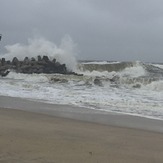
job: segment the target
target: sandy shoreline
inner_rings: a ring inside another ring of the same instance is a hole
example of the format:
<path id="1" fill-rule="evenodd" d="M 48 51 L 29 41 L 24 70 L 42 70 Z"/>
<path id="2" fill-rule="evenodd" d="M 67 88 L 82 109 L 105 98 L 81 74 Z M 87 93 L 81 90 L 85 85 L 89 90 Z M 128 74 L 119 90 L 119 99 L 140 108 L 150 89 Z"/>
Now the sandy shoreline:
<path id="1" fill-rule="evenodd" d="M 163 134 L 135 129 L 131 129 L 98 124 L 74 120 L 63 118 L 59 118 L 52 116 L 42 114 L 23 111 L 12 109 L 4 109 L 0 108 L 0 163 L 25 163 L 29 162 L 34 163 L 85 163 L 94 163 L 98 162 L 101 163 L 105 162 L 128 163 L 155 163 L 153 162 L 162 163 L 163 161 Z"/>
<path id="2" fill-rule="evenodd" d="M 104 163 L 108 162 L 119 163 L 163 163 L 163 121 L 147 119 L 145 118 L 115 114 L 106 114 L 100 111 L 95 112 L 85 108 L 78 108 L 71 106 L 45 104 L 38 102 L 34 102 L 23 99 L 0 96 L 0 163 L 58 163 Z"/>
<path id="3" fill-rule="evenodd" d="M 93 110 L 85 108 L 68 105 L 49 104 L 41 102 L 24 99 L 13 97 L 0 96 L 0 107 L 2 108 L 6 108 L 20 110 L 29 111 L 31 112 L 44 114 L 52 116 L 66 118 L 88 122 L 91 122 L 101 124 L 114 126 L 131 128 L 135 129 L 139 129 L 158 132 L 163 133 L 163 120 L 159 120 L 146 118 L 142 117 L 128 115 L 124 114 L 120 114 L 111 112 L 106 112 L 98 110 Z"/>

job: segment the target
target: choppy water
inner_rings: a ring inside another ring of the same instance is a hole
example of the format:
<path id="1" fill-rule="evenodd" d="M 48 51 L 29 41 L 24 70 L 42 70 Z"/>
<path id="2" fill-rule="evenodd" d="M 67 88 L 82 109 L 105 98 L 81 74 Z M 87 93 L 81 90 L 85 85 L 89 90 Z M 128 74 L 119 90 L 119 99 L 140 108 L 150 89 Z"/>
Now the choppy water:
<path id="1" fill-rule="evenodd" d="M 91 109 L 98 109 L 106 111 L 118 112 L 120 113 L 136 115 L 146 117 L 154 118 L 163 120 L 163 65 L 159 64 L 154 64 L 138 62 L 82 62 L 78 63 L 78 67 L 75 71 L 78 73 L 83 74 L 83 76 L 66 75 L 54 74 L 46 75 L 48 74 L 18 74 L 14 72 L 10 72 L 8 76 L 4 78 L 0 77 L 0 83 L 1 87 L 0 91 L 0 95 L 25 98 L 42 101 L 49 103 L 62 104 L 67 104 L 87 107 Z"/>

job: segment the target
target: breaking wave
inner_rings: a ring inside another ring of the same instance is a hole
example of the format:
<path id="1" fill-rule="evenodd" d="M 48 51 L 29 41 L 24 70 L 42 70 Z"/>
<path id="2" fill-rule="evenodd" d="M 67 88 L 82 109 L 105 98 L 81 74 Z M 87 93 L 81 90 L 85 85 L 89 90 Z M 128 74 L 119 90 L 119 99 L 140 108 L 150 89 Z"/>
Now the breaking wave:
<path id="1" fill-rule="evenodd" d="M 78 65 L 80 71 L 85 75 L 89 76 L 93 76 L 97 78 L 102 82 L 106 83 L 106 81 L 108 81 L 113 84 L 117 86 L 121 86 L 123 85 L 135 88 L 139 88 L 144 85 L 150 84 L 155 81 L 162 81 L 163 79 L 163 69 L 162 69 L 159 67 L 152 64 L 148 64 L 137 61 L 138 62 L 115 62 L 111 63 L 103 62 L 102 64 L 96 63 L 80 63 L 79 66 Z"/>
<path id="2" fill-rule="evenodd" d="M 61 74 L 20 74 L 12 71 L 5 77 L 0 77 L 0 85 L 2 86 L 0 90 L 0 95 L 25 98 L 33 100 L 43 101 L 43 102 L 59 104 L 67 104 L 87 107 L 88 108 L 122 113 L 142 116 L 147 117 L 163 119 L 163 66 L 160 64 L 144 63 L 139 61 L 135 62 L 129 62 L 87 61 L 77 62 L 75 58 L 77 53 L 75 44 L 69 36 L 62 39 L 61 44 L 58 46 L 54 43 L 43 38 L 35 39 L 28 39 L 28 45 L 18 44 L 6 46 L 7 53 L 2 56 L 7 59 L 11 59 L 16 56 L 19 60 L 23 60 L 26 56 L 30 58 L 45 55 L 51 59 L 56 58 L 56 60 L 62 64 L 66 64 L 67 68 L 77 73 L 69 75 Z"/>
<path id="3" fill-rule="evenodd" d="M 40 55 L 40 56 L 44 56 L 45 55 L 52 59 L 56 58 L 55 59 L 62 64 L 66 64 L 67 68 L 70 70 L 74 70 L 76 67 L 77 62 L 76 61 L 76 57 L 77 53 L 76 49 L 76 45 L 73 41 L 70 36 L 66 35 L 61 41 L 60 45 L 58 46 L 54 43 L 45 39 L 46 38 L 40 38 L 28 39 L 28 44 L 26 45 L 18 43 L 13 45 L 8 45 L 5 47 L 7 51 L 8 52 L 1 57 L 3 57 L 10 60 L 14 57 L 16 57 L 20 60 L 24 60 L 25 57 L 29 57 L 30 58 L 35 57 L 35 58 Z"/>
<path id="4" fill-rule="evenodd" d="M 53 74 L 19 74 L 14 72 L 10 72 L 9 75 L 3 78 L 0 78 L 0 84 L 4 86 L 0 90 L 0 95 L 4 95 L 9 96 L 25 98 L 42 101 L 47 103 L 66 104 L 81 106 L 87 107 L 93 109 L 98 109 L 106 111 L 110 111 L 142 116 L 163 119 L 163 99 L 162 101 L 163 93 L 163 69 L 159 67 L 152 64 L 148 64 L 140 62 L 115 62 L 111 63 L 106 62 L 96 63 L 87 62 L 88 67 L 86 69 L 85 64 L 80 62 L 79 64 L 77 72 L 84 75 L 75 75 Z M 85 67 L 84 70 L 80 67 Z M 98 70 L 98 65 L 100 67 Z M 119 68 L 114 68 L 117 66 Z"/>
<path id="5" fill-rule="evenodd" d="M 110 72 L 115 71 L 120 71 L 124 69 L 125 68 L 134 66 L 133 65 L 133 63 L 131 62 L 118 62 L 114 63 L 113 61 L 113 63 L 109 63 L 105 62 L 101 64 L 93 62 L 94 63 L 86 63 L 88 62 L 80 64 L 79 63 L 78 68 L 82 71 L 101 71 L 99 72 L 106 71 Z"/>

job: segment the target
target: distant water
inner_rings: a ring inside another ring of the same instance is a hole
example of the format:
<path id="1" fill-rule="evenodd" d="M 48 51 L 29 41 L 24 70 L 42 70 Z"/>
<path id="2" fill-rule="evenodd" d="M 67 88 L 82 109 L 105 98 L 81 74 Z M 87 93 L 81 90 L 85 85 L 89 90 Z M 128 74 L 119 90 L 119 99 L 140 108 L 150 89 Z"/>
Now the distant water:
<path id="1" fill-rule="evenodd" d="M 83 74 L 83 76 L 66 75 L 56 74 L 18 74 L 14 72 L 10 72 L 8 76 L 4 78 L 0 77 L 0 83 L 1 87 L 0 91 L 0 95 L 15 97 L 27 98 L 28 99 L 42 101 L 46 103 L 63 104 L 67 104 L 79 106 L 83 106 L 88 108 L 121 113 L 126 114 L 136 115 L 146 117 L 163 120 L 163 64 L 157 64 L 137 62 L 110 62 L 86 61 L 84 62 L 79 62 L 75 70 L 78 73 Z"/>

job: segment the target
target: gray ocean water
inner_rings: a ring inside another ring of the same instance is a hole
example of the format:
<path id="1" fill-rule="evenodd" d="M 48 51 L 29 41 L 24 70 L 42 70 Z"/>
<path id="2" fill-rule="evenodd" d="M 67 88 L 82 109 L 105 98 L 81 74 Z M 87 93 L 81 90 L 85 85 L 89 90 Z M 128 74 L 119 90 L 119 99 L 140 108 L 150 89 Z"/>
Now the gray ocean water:
<path id="1" fill-rule="evenodd" d="M 41 101 L 46 103 L 61 104 L 67 104 L 77 106 L 83 106 L 91 109 L 112 112 L 116 112 L 124 114 L 128 114 L 151 118 L 163 120 L 163 64 L 158 64 L 138 62 L 119 62 L 97 61 L 81 61 L 83 62 L 78 62 L 74 70 L 74 71 L 78 73 L 83 74 L 83 76 L 72 75 L 52 74 L 19 74 L 14 72 L 10 72 L 8 76 L 4 77 L 0 77 L 0 83 L 1 87 L 0 91 L 0 95 L 15 97 L 19 97 L 28 99 L 32 100 Z"/>

